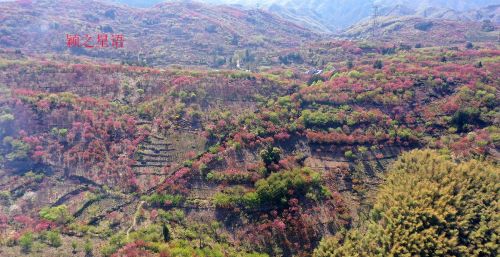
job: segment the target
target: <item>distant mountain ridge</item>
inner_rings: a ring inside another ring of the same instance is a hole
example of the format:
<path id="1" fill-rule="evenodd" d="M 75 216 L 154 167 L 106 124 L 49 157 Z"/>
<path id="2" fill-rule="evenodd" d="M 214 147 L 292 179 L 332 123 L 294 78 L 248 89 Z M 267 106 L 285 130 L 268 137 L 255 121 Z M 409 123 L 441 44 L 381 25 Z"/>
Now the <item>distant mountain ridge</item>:
<path id="1" fill-rule="evenodd" d="M 401 0 L 377 0 L 375 1 L 363 0 L 257 0 L 206 0 L 213 3 L 238 4 L 246 6 L 263 8 L 290 20 L 294 21 L 303 26 L 325 32 L 337 32 L 368 18 L 372 17 L 374 13 L 374 5 L 378 7 L 378 16 L 394 15 L 399 16 L 413 15 L 434 18 L 443 18 L 457 20 L 464 20 L 468 21 L 475 20 L 490 19 L 496 22 L 500 22 L 499 18 L 500 14 L 500 1 L 494 0 L 459 0 L 455 1 L 447 0 L 425 0 L 421 1 Z M 475 16 L 475 12 L 482 15 Z"/>
<path id="2" fill-rule="evenodd" d="M 216 4 L 222 4 L 239 5 L 251 8 L 260 8 L 271 12 L 305 27 L 321 32 L 338 32 L 352 25 L 372 16 L 374 13 L 373 5 L 378 6 L 378 12 L 380 16 L 391 15 L 402 16 L 413 15 L 432 18 L 442 18 L 456 20 L 463 20 L 467 21 L 489 19 L 498 23 L 500 22 L 500 0 L 424 0 L 420 1 L 404 0 L 326 0 L 199 0 L 200 2 Z M 145 1 L 129 0 L 114 0 L 112 1 L 138 6 L 146 6 Z M 148 2 L 150 6 L 163 1 L 154 0 Z M 191 0 L 168 0 L 171 1 L 193 1 Z"/>

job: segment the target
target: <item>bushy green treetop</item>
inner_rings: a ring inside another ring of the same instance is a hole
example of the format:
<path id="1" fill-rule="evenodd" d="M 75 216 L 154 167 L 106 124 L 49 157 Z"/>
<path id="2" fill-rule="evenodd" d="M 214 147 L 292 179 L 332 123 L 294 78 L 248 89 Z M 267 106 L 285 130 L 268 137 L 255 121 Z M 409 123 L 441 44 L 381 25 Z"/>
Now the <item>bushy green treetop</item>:
<path id="1" fill-rule="evenodd" d="M 337 256 L 498 256 L 498 236 L 500 228 L 499 192 L 500 186 L 498 165 L 475 160 L 459 163 L 454 162 L 450 157 L 431 150 L 419 150 L 404 154 L 390 169 L 385 183 L 381 187 L 367 223 L 345 234 L 324 240 L 314 253 L 314 257 Z"/>

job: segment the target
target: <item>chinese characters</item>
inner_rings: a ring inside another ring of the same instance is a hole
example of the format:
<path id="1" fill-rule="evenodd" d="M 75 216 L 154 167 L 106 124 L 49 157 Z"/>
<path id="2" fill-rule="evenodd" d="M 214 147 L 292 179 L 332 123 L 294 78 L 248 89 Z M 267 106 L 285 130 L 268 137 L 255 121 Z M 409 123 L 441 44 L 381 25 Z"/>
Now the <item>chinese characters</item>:
<path id="1" fill-rule="evenodd" d="M 107 34 L 98 34 L 95 38 L 91 35 L 86 34 L 81 37 L 80 35 L 76 34 L 66 34 L 66 46 L 69 48 L 75 47 L 96 48 L 105 48 L 109 47 L 116 48 L 124 48 L 124 36 L 121 34 L 112 34 L 109 38 Z"/>

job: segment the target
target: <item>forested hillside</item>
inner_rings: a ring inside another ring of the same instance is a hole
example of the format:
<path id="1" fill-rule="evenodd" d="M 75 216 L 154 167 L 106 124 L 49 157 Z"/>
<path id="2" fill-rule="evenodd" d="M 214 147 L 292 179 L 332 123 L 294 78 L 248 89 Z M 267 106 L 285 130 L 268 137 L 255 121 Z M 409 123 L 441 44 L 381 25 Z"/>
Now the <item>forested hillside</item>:
<path id="1" fill-rule="evenodd" d="M 63 44 L 60 51 L 42 45 L 30 48 L 30 39 L 22 46 L 0 46 L 0 256 L 223 256 L 233 257 L 296 256 L 497 256 L 499 227 L 500 121 L 500 50 L 496 36 L 498 24 L 467 23 L 419 18 L 392 18 L 380 26 L 375 37 L 365 38 L 354 34 L 367 28 L 365 23 L 357 24 L 346 38 L 316 38 L 314 33 L 261 11 L 195 4 L 161 4 L 151 9 L 137 9 L 91 1 L 63 1 L 59 7 L 52 1 L 20 1 L 0 4 L 0 34 L 13 27 L 48 38 L 51 33 L 31 29 L 45 19 L 68 23 L 57 30 L 63 35 L 68 28 L 95 28 L 108 25 L 132 40 L 150 40 L 147 46 L 130 45 L 104 52 L 89 48 L 86 53 L 71 53 Z M 199 40 L 213 46 L 227 47 L 237 52 L 255 32 L 265 38 L 258 54 L 252 50 L 238 52 L 239 64 L 210 65 L 205 47 L 193 51 L 193 37 L 171 44 L 154 40 L 159 35 L 180 40 L 172 31 L 163 33 L 167 23 L 178 28 L 179 33 L 213 35 Z M 242 32 L 238 45 L 229 46 L 222 41 L 233 26 Z M 203 28 L 208 17 L 228 21 L 211 33 Z M 152 50 L 141 62 L 130 62 L 129 55 L 140 51 Z M 109 8 L 116 10 L 114 18 L 98 15 Z M 156 16 L 156 25 L 137 25 Z M 99 19 L 91 22 L 86 17 L 90 13 Z M 391 24 L 398 24 L 399 29 L 390 29 Z M 60 14 L 56 9 L 73 11 Z M 259 27 L 253 23 L 277 27 Z"/>
<path id="2" fill-rule="evenodd" d="M 223 65 L 236 67 L 238 60 L 243 64 L 275 49 L 296 47 L 308 40 L 318 38 L 315 34 L 294 24 L 260 10 L 247 10 L 226 6 L 213 6 L 196 3 L 165 3 L 149 9 L 140 9 L 121 6 L 91 0 L 73 1 L 37 0 L 39 1 L 19 1 L 0 3 L 0 46 L 11 49 L 17 49 L 27 53 L 87 56 L 141 66 L 148 65 L 194 65 L 218 67 Z M 123 35 L 125 47 L 117 49 L 113 47 L 98 47 L 97 38 L 99 34 L 109 34 L 109 42 L 112 34 Z M 67 47 L 67 34 L 80 36 L 82 45 L 89 47 Z"/>

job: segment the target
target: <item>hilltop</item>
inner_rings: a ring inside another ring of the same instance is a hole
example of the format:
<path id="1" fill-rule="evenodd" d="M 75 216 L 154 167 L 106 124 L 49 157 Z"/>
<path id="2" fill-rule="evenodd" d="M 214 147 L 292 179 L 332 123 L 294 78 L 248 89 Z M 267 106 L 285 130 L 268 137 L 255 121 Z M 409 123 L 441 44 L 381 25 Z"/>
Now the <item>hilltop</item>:
<path id="1" fill-rule="evenodd" d="M 96 1 L 60 1 L 43 0 L 25 4 L 10 2 L 0 3 L 0 10 L 3 15 L 0 22 L 0 46 L 21 50 L 26 53 L 49 53 L 83 55 L 110 59 L 129 63 L 155 65 L 181 64 L 190 65 L 218 66 L 226 64 L 236 65 L 238 58 L 244 63 L 244 59 L 257 58 L 259 52 L 266 52 L 276 48 L 295 47 L 308 40 L 318 38 L 315 34 L 292 23 L 283 20 L 267 12 L 258 10 L 245 10 L 234 7 L 205 5 L 197 3 L 164 3 L 148 9 L 141 9 L 108 4 Z M 69 49 L 66 45 L 66 34 L 90 35 L 96 38 L 98 33 L 121 34 L 126 38 L 125 48 L 119 49 L 105 48 L 97 49 L 75 48 Z"/>
<path id="2" fill-rule="evenodd" d="M 434 18 L 424 18 L 416 16 L 388 16 L 378 18 L 374 21 L 369 21 L 361 22 L 346 29 L 340 36 L 353 39 L 362 39 L 379 40 L 387 42 L 398 42 L 413 45 L 420 43 L 425 43 L 429 45 L 449 45 L 471 41 L 485 41 L 494 42 L 498 36 L 496 25 L 492 23 L 464 21 L 457 21 Z"/>

